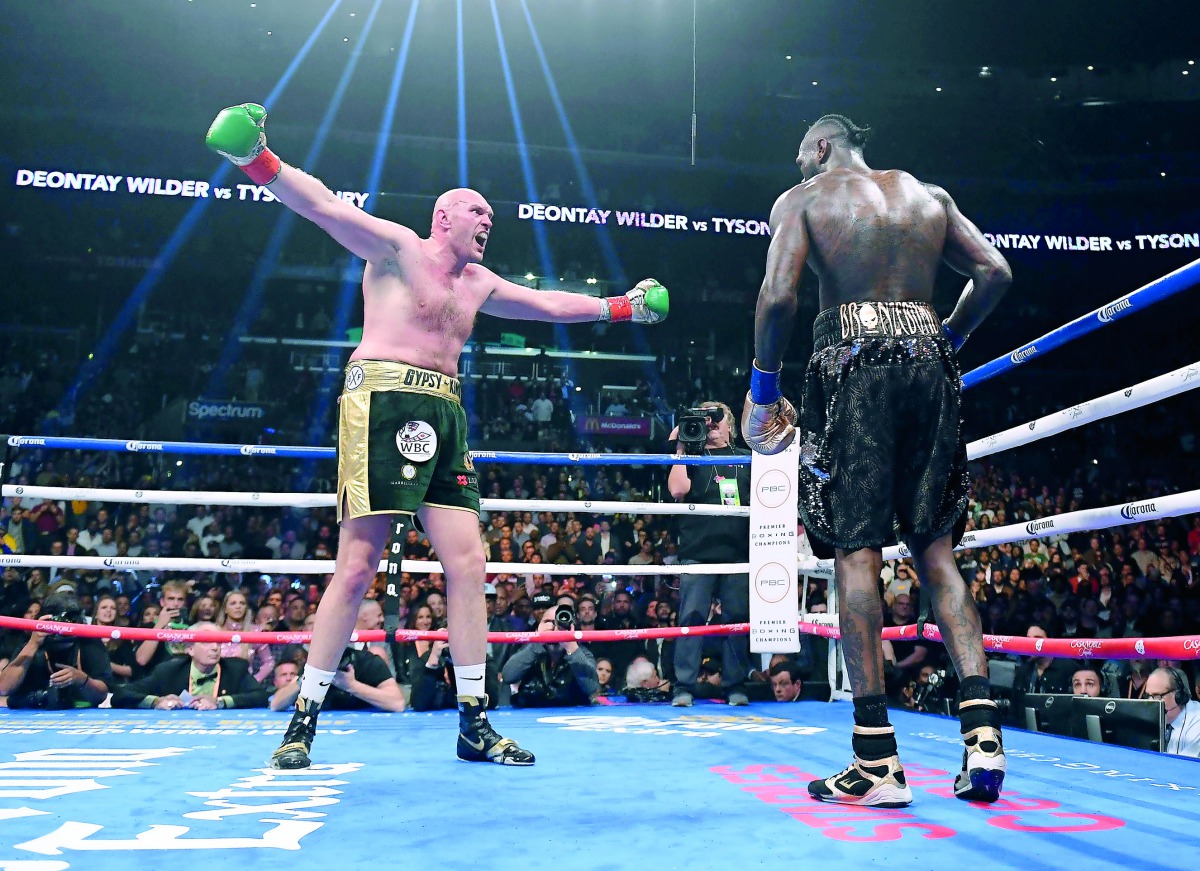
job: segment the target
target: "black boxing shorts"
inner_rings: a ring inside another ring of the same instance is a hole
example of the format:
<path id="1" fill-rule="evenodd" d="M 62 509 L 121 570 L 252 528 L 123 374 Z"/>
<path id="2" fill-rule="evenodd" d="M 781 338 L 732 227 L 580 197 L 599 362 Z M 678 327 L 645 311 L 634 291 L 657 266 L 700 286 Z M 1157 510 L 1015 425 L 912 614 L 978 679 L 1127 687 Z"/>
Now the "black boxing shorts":
<path id="1" fill-rule="evenodd" d="M 952 348 L 933 309 L 923 302 L 861 302 L 844 304 L 821 312 L 814 322 L 814 351 L 805 373 L 797 438 L 801 441 L 799 513 L 817 557 L 833 557 L 833 549 L 880 548 L 901 538 L 931 540 L 952 532 L 956 544 L 965 529 L 968 477 L 961 419 L 961 374 Z"/>

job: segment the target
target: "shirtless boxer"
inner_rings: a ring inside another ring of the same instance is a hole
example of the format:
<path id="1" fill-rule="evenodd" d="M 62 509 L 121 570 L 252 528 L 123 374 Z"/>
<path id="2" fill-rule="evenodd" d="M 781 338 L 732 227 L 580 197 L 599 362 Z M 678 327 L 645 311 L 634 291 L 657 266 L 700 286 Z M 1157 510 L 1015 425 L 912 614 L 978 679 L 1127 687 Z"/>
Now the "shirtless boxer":
<path id="1" fill-rule="evenodd" d="M 337 509 L 341 528 L 334 576 L 320 603 L 295 713 L 271 764 L 283 769 L 307 768 L 320 707 L 354 626 L 359 603 L 374 577 L 396 514 L 417 515 L 440 559 L 448 582 L 448 628 L 459 701 L 458 757 L 509 765 L 533 765 L 534 755 L 496 732 L 487 721 L 484 676 L 486 641 L 483 550 L 478 533 L 479 489 L 466 441 L 467 424 L 456 374 L 459 357 L 479 311 L 502 318 L 566 323 L 604 321 L 661 322 L 669 312 L 668 290 L 649 278 L 624 295 L 605 299 L 556 291 L 540 291 L 507 282 L 481 265 L 493 221 L 493 211 L 481 194 L 465 188 L 444 192 L 435 202 L 430 237 L 422 238 L 406 227 L 376 217 L 336 197 L 322 182 L 283 162 L 266 148 L 265 109 L 255 103 L 222 109 L 207 133 L 207 145 L 231 160 L 293 211 L 315 223 L 366 264 L 363 283 L 365 305 L 363 337 L 348 364 L 339 413 Z"/>
<path id="2" fill-rule="evenodd" d="M 772 455 L 800 438 L 800 513 L 814 549 L 835 557 L 841 637 L 854 698 L 853 763 L 840 774 L 808 785 L 814 799 L 851 804 L 902 807 L 912 802 L 886 709 L 881 635 L 882 613 L 879 585 L 882 546 L 902 536 L 913 553 L 920 578 L 931 595 L 937 620 L 961 681 L 960 719 L 965 751 L 954 794 L 965 800 L 996 801 L 1006 772 L 999 713 L 991 698 L 977 607 L 955 566 L 952 549 L 963 533 L 967 503 L 966 455 L 960 421 L 961 379 L 954 353 L 992 310 L 1012 282 L 1008 264 L 940 187 L 924 184 L 901 170 L 871 170 L 861 153 L 868 131 L 837 115 L 827 115 L 809 128 L 796 157 L 805 181 L 779 197 L 770 216 L 773 234 L 756 313 L 754 369 L 743 415 L 743 433 L 754 450 Z M 778 389 L 782 358 L 792 332 L 801 272 L 807 262 L 818 276 L 820 312 L 814 323 L 814 349 L 805 374 L 800 417 Z M 940 324 L 930 303 L 941 262 L 971 279 L 947 321 Z"/>

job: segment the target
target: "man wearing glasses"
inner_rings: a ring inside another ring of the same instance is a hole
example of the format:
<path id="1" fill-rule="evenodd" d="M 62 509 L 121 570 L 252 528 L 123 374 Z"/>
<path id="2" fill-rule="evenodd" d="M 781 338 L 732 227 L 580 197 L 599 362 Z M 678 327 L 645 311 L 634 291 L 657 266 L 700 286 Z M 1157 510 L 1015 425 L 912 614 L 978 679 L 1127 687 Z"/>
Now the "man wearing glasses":
<path id="1" fill-rule="evenodd" d="M 1200 702 L 1189 699 L 1189 682 L 1182 670 L 1174 668 L 1158 668 L 1152 672 L 1146 683 L 1146 697 L 1163 703 L 1166 709 L 1166 752 L 1170 754 L 1200 758 Z"/>

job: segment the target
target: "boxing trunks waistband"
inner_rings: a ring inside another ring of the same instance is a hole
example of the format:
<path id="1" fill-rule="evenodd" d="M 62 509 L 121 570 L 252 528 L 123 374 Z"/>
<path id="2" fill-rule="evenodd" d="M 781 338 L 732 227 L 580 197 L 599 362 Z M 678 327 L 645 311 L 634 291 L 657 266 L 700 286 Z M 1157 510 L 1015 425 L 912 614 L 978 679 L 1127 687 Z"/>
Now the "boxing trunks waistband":
<path id="1" fill-rule="evenodd" d="M 459 379 L 434 371 L 395 361 L 369 360 L 353 360 L 345 368 L 344 392 L 362 391 L 377 392 L 404 392 L 440 396 L 461 404 L 462 391 Z"/>
<path id="2" fill-rule="evenodd" d="M 890 338 L 909 338 L 921 336 L 944 336 L 942 325 L 931 305 L 917 301 L 861 301 L 841 304 L 824 310 L 816 317 L 813 327 L 814 353 L 839 342 L 855 339 Z"/>

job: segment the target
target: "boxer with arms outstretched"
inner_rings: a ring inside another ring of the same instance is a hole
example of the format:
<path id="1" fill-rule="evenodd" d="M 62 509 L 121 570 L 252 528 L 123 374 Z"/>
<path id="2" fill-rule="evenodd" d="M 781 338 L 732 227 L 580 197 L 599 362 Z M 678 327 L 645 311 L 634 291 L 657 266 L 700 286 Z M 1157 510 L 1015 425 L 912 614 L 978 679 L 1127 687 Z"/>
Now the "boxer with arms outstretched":
<path id="1" fill-rule="evenodd" d="M 335 196 L 322 182 L 281 161 L 266 147 L 264 107 L 246 103 L 222 110 L 207 133 L 208 146 L 231 160 L 294 212 L 314 222 L 352 253 L 366 261 L 363 284 L 365 302 L 362 341 L 350 357 L 339 407 L 337 508 L 340 530 L 335 573 L 321 600 L 295 713 L 271 764 L 278 769 L 307 768 L 320 707 L 354 627 L 360 601 L 375 576 L 396 513 L 417 516 L 442 562 L 448 588 L 448 628 L 459 702 L 458 757 L 509 765 L 532 765 L 535 756 L 497 733 L 487 721 L 484 682 L 486 635 L 484 554 L 478 532 L 479 489 L 466 441 L 467 425 L 457 373 L 458 360 L 479 312 L 503 318 L 564 323 L 604 321 L 661 322 L 669 312 L 668 290 L 649 278 L 624 295 L 605 299 L 557 291 L 537 291 L 502 279 L 481 265 L 493 222 L 493 211 L 481 194 L 469 189 L 450 190 L 436 200 L 428 239 L 405 227 L 376 217 Z"/>
<path id="2" fill-rule="evenodd" d="M 911 801 L 886 708 L 881 634 L 882 612 L 879 584 L 883 546 L 901 535 L 913 553 L 920 578 L 930 592 L 940 629 L 960 677 L 964 766 L 955 783 L 955 795 L 966 800 L 996 801 L 1005 772 L 999 713 L 990 695 L 980 622 L 974 601 L 955 566 L 952 548 L 962 535 L 967 505 L 966 451 L 960 428 L 961 380 L 954 352 L 997 304 L 1012 281 L 1008 264 L 944 191 L 897 170 L 873 171 L 863 159 L 867 131 L 842 116 L 828 114 L 809 128 L 796 157 L 805 181 L 781 196 L 771 212 L 772 239 L 756 312 L 754 368 L 742 420 L 744 438 L 757 452 L 773 454 L 800 439 L 800 513 L 817 555 L 834 557 L 842 644 L 854 698 L 854 762 L 839 774 L 808 785 L 813 798 L 850 804 L 903 807 Z M 796 313 L 798 283 L 806 263 L 818 274 L 820 311 L 814 323 L 814 348 L 805 375 L 800 415 L 779 391 L 779 374 Z M 931 305 L 935 275 L 942 262 L 971 279 L 947 322 L 940 323 Z"/>

